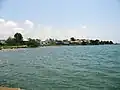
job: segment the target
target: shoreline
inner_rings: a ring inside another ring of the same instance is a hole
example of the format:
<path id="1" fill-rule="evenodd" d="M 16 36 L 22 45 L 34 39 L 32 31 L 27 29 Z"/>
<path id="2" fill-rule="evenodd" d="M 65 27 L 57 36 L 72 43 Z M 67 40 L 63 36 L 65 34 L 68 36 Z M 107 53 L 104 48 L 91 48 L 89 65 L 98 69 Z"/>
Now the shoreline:
<path id="1" fill-rule="evenodd" d="M 14 50 L 22 48 L 37 48 L 35 47 L 29 47 L 26 45 L 22 45 L 18 46 L 2 46 L 0 47 L 0 51 L 5 51 L 8 50 L 6 51 L 13 50 Z M 56 46 L 100 46 L 98 45 L 45 45 L 43 46 L 37 46 L 39 47 L 43 47 Z M 120 45 L 120 44 L 103 44 L 106 45 Z"/>
<path id="2" fill-rule="evenodd" d="M 2 46 L 1 45 L 0 50 L 13 50 L 21 48 L 28 48 L 28 46 L 26 45 L 22 45 L 20 46 Z"/>
<path id="3" fill-rule="evenodd" d="M 22 90 L 19 88 L 12 88 L 4 87 L 0 87 L 0 90 Z"/>

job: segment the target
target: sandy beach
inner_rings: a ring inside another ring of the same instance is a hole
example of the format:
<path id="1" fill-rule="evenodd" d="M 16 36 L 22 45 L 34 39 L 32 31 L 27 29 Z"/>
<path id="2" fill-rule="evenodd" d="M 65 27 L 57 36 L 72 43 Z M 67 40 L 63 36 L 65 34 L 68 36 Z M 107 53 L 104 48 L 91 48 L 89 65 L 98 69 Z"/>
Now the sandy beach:
<path id="1" fill-rule="evenodd" d="M 0 87 L 0 90 L 22 90 L 19 88 L 10 88 L 4 87 Z"/>

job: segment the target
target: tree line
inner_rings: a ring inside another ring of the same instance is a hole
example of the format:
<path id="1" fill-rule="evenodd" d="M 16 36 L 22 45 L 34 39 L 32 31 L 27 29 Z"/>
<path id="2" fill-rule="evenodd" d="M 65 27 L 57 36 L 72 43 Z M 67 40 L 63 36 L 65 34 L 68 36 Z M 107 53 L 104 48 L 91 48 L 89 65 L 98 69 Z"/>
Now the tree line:
<path id="1" fill-rule="evenodd" d="M 26 45 L 28 47 L 38 47 L 39 45 L 40 40 L 38 39 L 34 39 L 28 38 L 27 42 L 26 40 L 25 42 L 21 33 L 16 33 L 13 38 L 11 37 L 10 36 L 7 40 L 6 39 L 4 44 L 1 43 L 1 45 L 8 46 L 17 46 Z"/>
<path id="2" fill-rule="evenodd" d="M 55 45 L 98 45 L 111 44 L 115 44 L 111 41 L 103 41 L 96 39 L 97 40 L 92 40 L 80 39 L 76 39 L 73 37 L 71 37 L 70 40 L 62 40 L 52 39 L 48 39 L 44 42 L 47 42 L 47 44 L 45 44 L 50 46 Z M 27 42 L 26 40 L 25 42 L 24 39 L 21 33 L 16 33 L 13 38 L 11 37 L 10 36 L 7 40 L 6 39 L 4 44 L 0 43 L 0 46 L 19 46 L 26 45 L 28 47 L 37 47 L 41 45 L 41 46 L 43 46 L 39 43 L 42 42 L 40 39 L 36 39 L 28 38 Z"/>
<path id="3" fill-rule="evenodd" d="M 80 41 L 82 42 L 80 43 L 74 41 L 78 41 L 80 40 L 78 39 L 74 39 L 76 38 L 72 37 L 71 36 L 70 41 L 73 41 L 71 44 L 75 44 L 86 45 L 101 45 L 110 44 L 114 44 L 113 41 L 104 41 L 96 39 L 97 40 L 91 40 L 81 39 Z"/>

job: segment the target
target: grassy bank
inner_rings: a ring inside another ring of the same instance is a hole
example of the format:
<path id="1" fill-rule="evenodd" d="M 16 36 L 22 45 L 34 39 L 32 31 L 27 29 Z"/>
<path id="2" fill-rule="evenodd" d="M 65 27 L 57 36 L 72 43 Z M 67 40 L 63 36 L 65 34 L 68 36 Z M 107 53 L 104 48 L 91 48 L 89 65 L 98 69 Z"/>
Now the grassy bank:
<path id="1" fill-rule="evenodd" d="M 11 49 L 24 48 L 28 48 L 28 46 L 26 45 L 20 45 L 18 46 L 0 46 L 0 50 L 5 49 Z"/>

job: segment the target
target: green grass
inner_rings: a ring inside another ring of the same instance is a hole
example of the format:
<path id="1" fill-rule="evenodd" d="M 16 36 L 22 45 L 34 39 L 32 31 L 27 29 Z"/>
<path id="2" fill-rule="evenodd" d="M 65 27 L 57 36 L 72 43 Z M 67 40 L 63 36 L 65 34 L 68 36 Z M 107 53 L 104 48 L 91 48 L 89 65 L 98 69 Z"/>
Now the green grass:
<path id="1" fill-rule="evenodd" d="M 23 48 L 27 48 L 29 46 L 25 45 L 14 46 L 10 46 L 4 45 L 6 46 L 0 46 L 0 50 L 3 49 L 12 49 Z"/>

